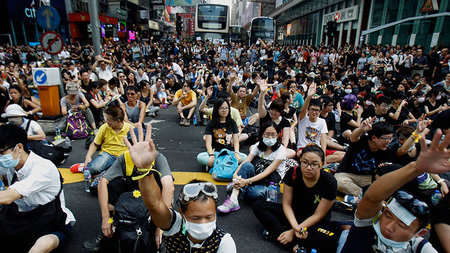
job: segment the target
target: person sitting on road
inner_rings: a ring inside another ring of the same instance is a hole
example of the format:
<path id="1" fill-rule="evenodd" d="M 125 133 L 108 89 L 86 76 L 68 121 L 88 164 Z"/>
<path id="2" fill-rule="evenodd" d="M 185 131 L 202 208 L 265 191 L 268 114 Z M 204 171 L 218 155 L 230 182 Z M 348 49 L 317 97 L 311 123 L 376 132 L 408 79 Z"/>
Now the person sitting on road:
<path id="1" fill-rule="evenodd" d="M 138 95 L 138 88 L 135 86 L 129 86 L 126 93 L 127 99 L 128 100 L 120 105 L 123 111 L 125 112 L 124 117 L 124 122 L 126 122 L 136 127 L 139 125 L 143 124 L 145 117 L 145 110 L 146 106 L 145 103 L 137 99 Z"/>
<path id="2" fill-rule="evenodd" d="M 95 82 L 91 82 L 89 86 L 89 90 L 86 94 L 86 98 L 89 102 L 90 106 L 89 108 L 91 111 L 94 117 L 96 125 L 101 125 L 104 123 L 103 110 L 111 99 L 111 96 L 106 96 L 105 99 L 102 98 L 100 92 L 102 86 L 100 82 L 94 81 Z"/>
<path id="3" fill-rule="evenodd" d="M 124 122 L 125 113 L 120 106 L 110 106 L 105 111 L 105 119 L 106 123 L 101 126 L 93 141 L 90 145 L 85 158 L 84 167 L 88 168 L 91 174 L 98 174 L 109 168 L 120 155 L 127 151 L 127 147 L 124 145 L 123 136 L 126 136 L 133 127 L 130 123 Z M 92 155 L 96 152 L 101 144 L 101 150 L 97 157 L 92 160 Z"/>
<path id="4" fill-rule="evenodd" d="M 287 158 L 291 158 L 295 157 L 295 151 L 288 148 L 290 140 L 291 125 L 287 119 L 282 116 L 284 109 L 284 103 L 279 99 L 274 100 L 269 106 L 266 110 L 265 103 L 265 94 L 269 87 L 269 85 L 265 82 L 260 81 L 259 86 L 260 94 L 258 100 L 258 113 L 260 121 L 260 126 L 268 122 L 273 121 L 276 125 L 277 131 L 280 135 L 282 145 L 286 148 Z"/>
<path id="5" fill-rule="evenodd" d="M 354 223 L 346 237 L 345 232 L 340 238 L 345 241 L 341 253 L 354 252 L 438 252 L 423 237 L 427 232 L 426 228 L 430 221 L 429 208 L 426 204 L 407 192 L 399 189 L 404 185 L 425 172 L 429 173 L 442 174 L 450 171 L 450 152 L 448 148 L 450 144 L 450 135 L 448 135 L 439 143 L 443 133 L 439 129 L 435 134 L 429 148 L 425 144 L 425 138 L 421 136 L 421 152 L 416 162 L 412 162 L 399 169 L 384 175 L 376 180 L 368 189 L 359 203 L 355 214 Z M 384 201 L 392 196 L 391 200 L 385 206 Z"/>
<path id="6" fill-rule="evenodd" d="M 213 88 L 214 87 L 210 86 L 207 89 L 207 93 L 204 100 L 202 102 L 199 106 L 199 111 L 208 116 L 211 116 L 213 112 L 213 108 L 205 108 L 206 105 L 208 101 L 211 97 L 213 93 Z M 230 115 L 231 117 L 235 122 L 238 128 L 238 132 L 240 133 L 243 127 L 242 119 L 241 119 L 239 111 L 235 108 L 234 107 L 230 107 Z M 226 100 L 230 103 L 231 103 L 231 97 L 229 93 L 225 91 L 222 91 L 218 93 L 217 97 Z"/>
<path id="7" fill-rule="evenodd" d="M 139 84 L 140 101 L 141 101 L 146 104 L 146 108 L 145 110 L 149 117 L 155 117 L 160 108 L 157 106 L 153 105 L 154 97 L 154 93 L 153 88 L 152 90 L 150 84 L 147 80 L 142 80 Z"/>
<path id="8" fill-rule="evenodd" d="M 263 234 L 266 239 L 273 238 L 283 245 L 283 247 L 290 251 L 295 250 L 300 246 L 305 247 L 309 252 L 313 247 L 320 252 L 335 252 L 336 249 L 337 237 L 324 235 L 317 230 L 320 228 L 330 231 L 334 231 L 334 225 L 330 223 L 331 211 L 337 192 L 337 183 L 333 176 L 321 169 L 325 161 L 325 155 L 321 147 L 314 144 L 310 144 L 305 147 L 300 157 L 300 165 L 289 170 L 284 178 L 283 204 L 275 203 L 262 200 L 255 202 L 252 207 L 254 214 L 266 229 Z"/>
<path id="9" fill-rule="evenodd" d="M 68 83 L 66 86 L 67 95 L 60 99 L 61 112 L 63 116 L 68 116 L 69 112 L 81 112 L 85 119 L 89 127 L 95 132 L 97 128 L 94 117 L 91 110 L 89 109 L 89 105 L 90 105 L 88 101 L 83 94 L 79 90 L 79 86 L 75 83 Z M 67 121 L 67 117 L 63 117 L 63 120 L 59 124 L 60 129 L 66 129 Z"/>
<path id="10" fill-rule="evenodd" d="M 217 99 L 214 105 L 213 110 L 212 119 L 207 125 L 205 131 L 206 139 L 205 141 L 207 152 L 198 153 L 197 160 L 198 162 L 209 167 L 213 167 L 214 163 L 215 157 L 222 149 L 234 150 L 234 155 L 240 164 L 246 157 L 245 153 L 239 153 L 239 148 L 238 129 L 235 122 L 231 119 L 230 110 L 230 104 L 225 99 Z"/>
<path id="11" fill-rule="evenodd" d="M 347 94 L 349 95 L 344 96 L 343 100 L 341 103 L 341 110 L 342 108 L 340 119 L 340 129 L 344 140 L 348 141 L 353 131 L 357 128 L 361 126 L 361 116 L 363 112 L 363 107 L 357 105 L 357 101 L 358 101 L 356 96 L 352 94 Z"/>
<path id="12" fill-rule="evenodd" d="M 221 229 L 216 227 L 216 203 L 218 199 L 217 187 L 213 184 L 208 182 L 193 182 L 184 186 L 178 198 L 179 211 L 169 208 L 165 203 L 161 195 L 154 173 L 150 173 L 139 180 L 139 186 L 144 202 L 147 207 L 156 226 L 160 228 L 164 231 L 166 250 L 169 253 L 180 252 L 187 253 L 192 251 L 201 252 L 236 253 L 236 248 L 235 244 L 230 234 Z M 140 142 L 135 142 L 132 146 L 126 139 L 126 144 L 130 151 L 130 157 L 137 168 L 150 168 L 157 154 L 156 148 L 151 138 L 151 126 L 147 126 L 147 134 L 144 142 L 143 139 L 143 129 L 139 126 Z M 133 140 L 134 131 L 131 134 Z"/>
<path id="13" fill-rule="evenodd" d="M 376 118 L 369 118 L 362 122 L 361 126 L 353 131 L 350 137 L 351 143 L 344 157 L 337 170 L 335 177 L 338 183 L 338 190 L 346 194 L 354 196 L 356 198 L 362 196 L 363 187 L 369 186 L 374 180 L 379 166 L 385 163 L 392 163 L 392 157 L 389 145 L 393 139 L 393 128 L 388 122 L 380 122 L 374 123 Z"/>
<path id="14" fill-rule="evenodd" d="M 126 151 L 124 154 L 120 155 L 107 171 L 103 174 L 98 186 L 98 198 L 102 219 L 102 223 L 101 227 L 102 233 L 95 238 L 84 242 L 84 247 L 90 251 L 97 251 L 108 242 L 108 239 L 112 238 L 114 233 L 112 223 L 110 223 L 111 213 L 114 213 L 114 206 L 122 193 L 140 189 L 139 188 L 138 181 L 132 180 L 131 176 L 126 174 L 127 168 L 131 168 L 136 169 L 131 159 L 129 151 Z M 171 208 L 172 204 L 174 188 L 173 179 L 169 165 L 165 156 L 157 151 L 153 168 L 159 172 L 155 174 L 155 179 L 160 188 L 163 202 L 169 208 Z M 152 244 L 154 251 L 158 250 L 161 243 L 162 235 L 158 229 L 153 224 L 152 228 L 155 235 L 155 240 L 156 244 Z"/>
<path id="15" fill-rule="evenodd" d="M 163 82 L 161 78 L 158 78 L 155 84 L 154 83 L 151 87 L 156 97 L 154 101 L 155 104 L 161 106 L 161 108 L 167 108 L 168 104 L 168 95 Z"/>
<path id="16" fill-rule="evenodd" d="M 238 201 L 238 197 L 241 191 L 244 199 L 252 201 L 257 200 L 266 199 L 268 188 L 271 182 L 278 184 L 280 183 L 285 174 L 286 149 L 279 140 L 279 134 L 276 123 L 270 121 L 262 125 L 260 132 L 260 142 L 251 147 L 250 153 L 240 166 L 237 169 L 233 176 L 233 181 L 226 188 L 232 191 L 231 196 L 228 197 L 223 204 L 216 209 L 222 213 L 227 213 L 239 210 L 240 206 Z"/>
<path id="17" fill-rule="evenodd" d="M 172 102 L 172 106 L 173 105 L 177 107 L 177 111 L 181 119 L 179 124 L 182 126 L 190 126 L 190 121 L 195 111 L 197 103 L 197 98 L 196 94 L 192 89 L 192 82 L 188 81 L 185 81 L 181 89 L 176 92 Z"/>
<path id="18" fill-rule="evenodd" d="M 241 117 L 241 119 L 245 119 L 247 116 L 248 106 L 253 102 L 253 98 L 258 94 L 258 86 L 253 90 L 251 94 L 247 94 L 247 90 L 245 86 L 239 86 L 237 93 L 233 92 L 233 88 L 231 80 L 227 86 L 227 90 L 231 95 L 231 106 L 239 110 Z M 236 74 L 235 72 L 231 72 L 230 79 L 236 78 Z"/>
<path id="19" fill-rule="evenodd" d="M 62 249 L 68 238 L 75 221 L 73 214 L 65 205 L 64 192 L 62 188 L 62 178 L 56 166 L 50 161 L 43 158 L 28 150 L 27 134 L 21 127 L 12 124 L 0 126 L 0 174 L 7 176 L 9 188 L 0 192 L 0 205 L 3 205 L 0 216 L 0 242 L 2 246 L 2 251 L 9 252 L 50 252 L 56 249 Z"/>
<path id="20" fill-rule="evenodd" d="M 36 121 L 25 118 L 27 115 L 19 105 L 15 104 L 11 104 L 6 108 L 5 112 L 0 116 L 3 118 L 7 118 L 9 123 L 9 124 L 13 124 L 19 126 L 27 131 L 27 139 L 30 141 L 40 141 L 46 139 L 46 135 L 40 125 Z"/>
<path id="21" fill-rule="evenodd" d="M 27 116 L 30 116 L 36 113 L 41 111 L 41 107 L 30 100 L 25 98 L 22 93 L 22 90 L 19 85 L 14 84 L 9 87 L 9 95 L 11 99 L 9 100 L 7 104 L 17 104 L 22 107 L 25 112 L 26 112 Z"/>

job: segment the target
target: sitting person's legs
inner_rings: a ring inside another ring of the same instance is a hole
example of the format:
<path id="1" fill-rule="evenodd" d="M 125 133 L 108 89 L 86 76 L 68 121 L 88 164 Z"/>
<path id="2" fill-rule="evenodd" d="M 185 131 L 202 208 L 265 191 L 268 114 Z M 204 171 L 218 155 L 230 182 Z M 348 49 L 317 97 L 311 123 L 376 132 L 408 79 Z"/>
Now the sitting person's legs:
<path id="1" fill-rule="evenodd" d="M 102 152 L 94 159 L 90 162 L 89 162 L 87 166 L 91 174 L 98 174 L 109 168 L 114 162 L 116 159 L 116 157 L 106 152 Z"/>
<path id="2" fill-rule="evenodd" d="M 371 184 L 372 182 L 372 176 L 370 175 L 356 175 L 351 173 L 347 173 L 341 172 L 335 174 L 335 178 L 337 181 L 338 186 L 338 190 L 341 192 L 355 196 L 357 196 L 361 193 L 362 189 L 362 187 L 364 187 Z"/>

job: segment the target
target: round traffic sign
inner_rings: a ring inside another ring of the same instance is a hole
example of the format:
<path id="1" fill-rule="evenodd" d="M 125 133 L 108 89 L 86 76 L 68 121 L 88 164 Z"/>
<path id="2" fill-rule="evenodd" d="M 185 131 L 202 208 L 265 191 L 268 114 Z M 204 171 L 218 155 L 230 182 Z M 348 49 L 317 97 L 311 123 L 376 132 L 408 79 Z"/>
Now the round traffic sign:
<path id="1" fill-rule="evenodd" d="M 341 13 L 337 12 L 334 17 L 334 18 L 337 22 L 340 18 L 340 14 Z"/>
<path id="2" fill-rule="evenodd" d="M 46 30 L 54 30 L 59 26 L 61 19 L 60 15 L 56 9 L 50 6 L 42 6 L 37 10 L 36 15 L 36 20 L 39 26 Z"/>
<path id="3" fill-rule="evenodd" d="M 51 31 L 48 31 L 41 36 L 41 41 L 40 41 L 44 51 L 52 55 L 54 55 L 59 54 L 62 50 L 64 44 L 61 36 L 55 32 Z"/>

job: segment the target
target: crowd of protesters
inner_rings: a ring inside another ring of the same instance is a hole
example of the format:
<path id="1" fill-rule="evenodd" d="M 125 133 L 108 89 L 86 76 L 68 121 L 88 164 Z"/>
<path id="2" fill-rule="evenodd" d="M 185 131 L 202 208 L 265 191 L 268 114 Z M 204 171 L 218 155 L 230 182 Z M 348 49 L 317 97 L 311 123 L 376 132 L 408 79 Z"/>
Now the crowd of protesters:
<path id="1" fill-rule="evenodd" d="M 60 67 L 66 95 L 60 100 L 61 112 L 65 118 L 80 110 L 95 138 L 87 151 L 85 165 L 94 177 L 100 173 L 99 202 L 102 212 L 102 234 L 83 245 L 90 250 L 97 250 L 113 233 L 109 220 L 118 196 L 116 178 L 131 176 L 120 172 L 132 165 L 135 182 L 130 189 L 139 189 L 156 227 L 162 229 L 168 252 L 184 252 L 180 247 L 194 248 L 204 253 L 209 246 L 220 252 L 237 252 L 231 235 L 215 226 L 216 212 L 228 213 L 240 210 L 239 199 L 252 203 L 255 216 L 264 226 L 263 239 L 277 241 L 286 251 L 299 252 L 304 248 L 321 252 L 434 252 L 450 252 L 449 146 L 450 142 L 450 76 L 448 48 L 436 46 L 426 54 L 421 46 L 346 45 L 337 48 L 330 46 L 290 46 L 274 45 L 261 40 L 250 46 L 243 43 L 218 43 L 170 39 L 120 44 L 104 43 L 101 55 L 95 55 L 91 45 L 65 45 L 56 62 L 38 46 L 0 46 L 0 106 L 4 125 L 0 127 L 0 170 L 9 189 L 0 193 L 0 205 L 16 203 L 18 212 L 27 212 L 49 203 L 62 206 L 55 215 L 67 217 L 31 239 L 33 252 L 47 252 L 62 246 L 75 219 L 64 205 L 64 199 L 55 165 L 51 167 L 27 148 L 27 136 L 45 136 L 37 124 L 33 125 L 33 133 L 28 131 L 27 122 L 39 117 L 41 108 L 38 94 L 33 84 L 32 67 Z M 172 210 L 173 186 L 168 161 L 161 153 L 157 153 L 151 137 L 151 126 L 145 127 L 145 117 L 156 117 L 170 106 L 176 109 L 180 126 L 205 125 L 204 146 L 206 150 L 196 158 L 208 171 L 216 165 L 219 155 L 225 148 L 238 165 L 227 188 L 230 196 L 219 206 L 217 190 L 213 184 L 202 182 L 186 184 L 178 200 L 180 212 Z M 343 208 L 355 212 L 354 221 L 346 223 L 331 220 L 331 211 Z M 266 201 L 272 183 L 284 185 L 282 201 L 275 203 Z M 43 180 L 44 172 L 33 172 L 40 167 L 47 167 L 55 180 Z M 15 239 L 4 227 L 0 226 L 0 235 Z M 94 159 L 93 154 L 101 146 L 102 152 Z M 158 231 L 155 235 L 158 248 L 161 241 Z M 429 231 L 431 244 L 423 238 Z M 250 146 L 249 152 L 242 150 L 242 146 Z M 337 196 L 344 197 L 342 202 L 335 201 Z M 66 129 L 65 119 L 59 128 Z M 55 196 L 60 196 L 61 200 L 54 203 Z"/>

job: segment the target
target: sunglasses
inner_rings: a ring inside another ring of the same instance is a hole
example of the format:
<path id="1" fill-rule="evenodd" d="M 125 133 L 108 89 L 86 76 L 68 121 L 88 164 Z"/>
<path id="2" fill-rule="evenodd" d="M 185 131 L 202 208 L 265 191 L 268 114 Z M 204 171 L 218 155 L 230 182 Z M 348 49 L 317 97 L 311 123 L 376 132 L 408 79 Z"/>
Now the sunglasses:
<path id="1" fill-rule="evenodd" d="M 218 195 L 216 185 L 212 183 L 208 182 L 202 182 L 198 183 L 191 183 L 184 186 L 181 194 L 179 200 L 184 204 L 192 200 L 196 200 L 201 192 L 203 192 L 206 196 L 211 197 L 216 201 L 218 200 Z"/>
<path id="2" fill-rule="evenodd" d="M 419 215 L 425 215 L 429 213 L 429 208 L 427 204 L 417 199 L 412 195 L 404 191 L 401 190 L 394 193 L 393 197 L 404 207 L 414 215 L 416 216 Z"/>

